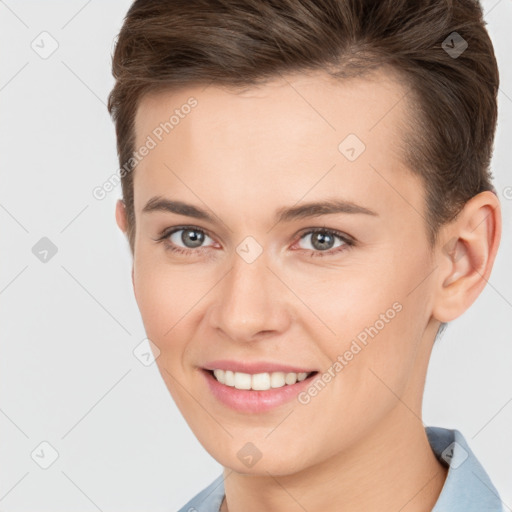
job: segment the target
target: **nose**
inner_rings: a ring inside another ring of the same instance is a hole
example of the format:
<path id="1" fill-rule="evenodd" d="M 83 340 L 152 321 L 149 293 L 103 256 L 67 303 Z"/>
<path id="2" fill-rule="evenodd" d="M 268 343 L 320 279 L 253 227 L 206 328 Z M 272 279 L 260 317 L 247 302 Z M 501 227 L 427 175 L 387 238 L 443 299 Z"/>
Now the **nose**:
<path id="1" fill-rule="evenodd" d="M 289 325 L 290 317 L 286 304 L 287 291 L 285 286 L 268 267 L 268 260 L 263 252 L 255 261 L 249 263 L 237 254 L 234 254 L 232 268 L 218 285 L 218 291 L 214 302 L 211 306 L 210 326 L 221 332 L 230 339 L 237 342 L 249 342 L 276 336 L 286 331 Z"/>

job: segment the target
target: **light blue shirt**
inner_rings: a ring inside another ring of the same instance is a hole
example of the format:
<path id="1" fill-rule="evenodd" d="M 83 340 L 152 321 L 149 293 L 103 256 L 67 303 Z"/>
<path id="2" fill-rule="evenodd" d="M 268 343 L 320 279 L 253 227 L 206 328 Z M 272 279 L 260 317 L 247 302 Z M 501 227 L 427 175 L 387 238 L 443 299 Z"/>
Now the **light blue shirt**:
<path id="1" fill-rule="evenodd" d="M 502 502 L 496 489 L 491 482 L 487 474 L 471 450 L 462 434 L 457 430 L 453 430 L 437 427 L 426 427 L 427 436 L 432 449 L 440 462 L 449 468 L 442 491 L 434 507 L 431 512 L 503 512 Z M 218 512 L 224 497 L 224 486 L 223 473 L 178 511 L 181 512 Z"/>

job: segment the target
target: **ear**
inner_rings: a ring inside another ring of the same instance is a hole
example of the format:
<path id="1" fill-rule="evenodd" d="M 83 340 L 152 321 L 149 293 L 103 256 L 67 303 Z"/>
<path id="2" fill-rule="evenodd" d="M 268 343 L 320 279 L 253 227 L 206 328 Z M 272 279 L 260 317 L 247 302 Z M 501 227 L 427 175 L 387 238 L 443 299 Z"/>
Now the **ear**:
<path id="1" fill-rule="evenodd" d="M 118 199 L 116 206 L 115 216 L 117 225 L 126 236 L 127 230 L 127 218 L 125 205 L 122 199 Z"/>
<path id="2" fill-rule="evenodd" d="M 118 226 L 125 235 L 127 235 L 127 229 L 128 225 L 126 212 L 126 208 L 123 200 L 119 199 L 116 204 L 116 210 L 115 212 L 116 222 Z M 135 289 L 134 284 L 134 266 L 132 265 L 131 277 L 132 281 L 133 288 Z"/>
<path id="3" fill-rule="evenodd" d="M 437 251 L 437 259 L 439 270 L 437 276 L 436 291 L 432 316 L 441 322 L 450 322 L 465 312 L 476 299 L 483 289 L 489 279 L 498 248 L 501 236 L 501 210 L 499 201 L 496 195 L 488 190 L 478 194 L 469 200 L 454 221 L 441 229 Z"/>

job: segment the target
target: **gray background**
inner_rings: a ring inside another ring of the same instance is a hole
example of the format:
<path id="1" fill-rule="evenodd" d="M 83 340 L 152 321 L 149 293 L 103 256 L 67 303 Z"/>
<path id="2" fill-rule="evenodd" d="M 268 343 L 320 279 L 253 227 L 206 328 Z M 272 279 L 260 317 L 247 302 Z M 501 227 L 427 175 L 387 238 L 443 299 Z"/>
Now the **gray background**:
<path id="1" fill-rule="evenodd" d="M 145 336 L 131 288 L 129 247 L 114 222 L 114 205 L 121 192 L 119 186 L 100 202 L 91 192 L 117 171 L 114 128 L 104 104 L 113 83 L 110 70 L 112 46 L 130 2 L 125 0 L 20 1 L 0 1 L 0 257 L 0 441 L 0 510 L 4 512 L 36 511 L 175 511 L 222 471 L 220 465 L 207 454 L 189 430 L 165 388 L 155 364 L 146 367 L 132 353 Z M 508 511 L 512 505 L 512 348 L 510 332 L 512 312 L 511 233 L 512 189 L 511 150 L 512 118 L 512 57 L 510 53 L 512 10 L 511 0 L 482 1 L 501 71 L 500 114 L 493 168 L 503 208 L 504 228 L 501 248 L 488 286 L 468 312 L 451 324 L 433 352 L 424 401 L 424 424 L 460 429 L 502 495 Z M 57 247 L 57 253 L 42 263 L 31 250 L 45 236 Z M 44 59 L 31 47 L 32 43 L 40 52 L 52 50 L 53 39 L 59 44 L 54 54 Z M 59 456 L 47 470 L 39 467 L 52 461 L 48 442 Z"/>

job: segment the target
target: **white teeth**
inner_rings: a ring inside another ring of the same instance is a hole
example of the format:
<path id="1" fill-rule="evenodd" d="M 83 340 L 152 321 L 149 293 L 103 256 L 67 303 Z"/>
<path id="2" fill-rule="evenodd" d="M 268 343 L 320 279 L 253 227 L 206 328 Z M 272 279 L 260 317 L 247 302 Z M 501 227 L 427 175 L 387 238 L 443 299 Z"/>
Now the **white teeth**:
<path id="1" fill-rule="evenodd" d="M 299 381 L 304 380 L 309 374 L 305 372 L 298 373 L 292 372 L 287 373 L 281 372 L 251 374 L 240 372 L 235 372 L 228 370 L 214 369 L 213 373 L 216 379 L 222 384 L 239 389 L 248 390 L 268 390 L 272 388 L 279 388 L 288 385 L 292 385 Z"/>
<path id="2" fill-rule="evenodd" d="M 239 372 L 235 372 L 234 377 L 234 387 L 238 389 L 244 389 L 246 390 L 251 389 L 251 375 L 249 374 Z"/>
<path id="3" fill-rule="evenodd" d="M 220 383 L 225 384 L 225 371 L 220 369 L 215 369 L 213 372 L 216 378 Z"/>
<path id="4" fill-rule="evenodd" d="M 225 372 L 225 382 L 222 383 L 226 384 L 226 385 L 234 387 L 235 383 L 234 374 L 235 373 L 229 370 L 228 370 L 226 371 Z"/>
<path id="5" fill-rule="evenodd" d="M 291 385 L 297 382 L 297 373 L 292 372 L 287 374 L 286 373 L 285 380 L 286 384 Z"/>
<path id="6" fill-rule="evenodd" d="M 270 375 L 267 373 L 258 373 L 260 374 L 256 374 L 252 375 L 251 382 L 251 388 L 254 390 L 268 390 L 270 387 Z"/>
<path id="7" fill-rule="evenodd" d="M 270 376 L 270 383 L 272 388 L 277 388 L 281 387 L 285 385 L 285 373 L 281 372 L 273 372 Z"/>

